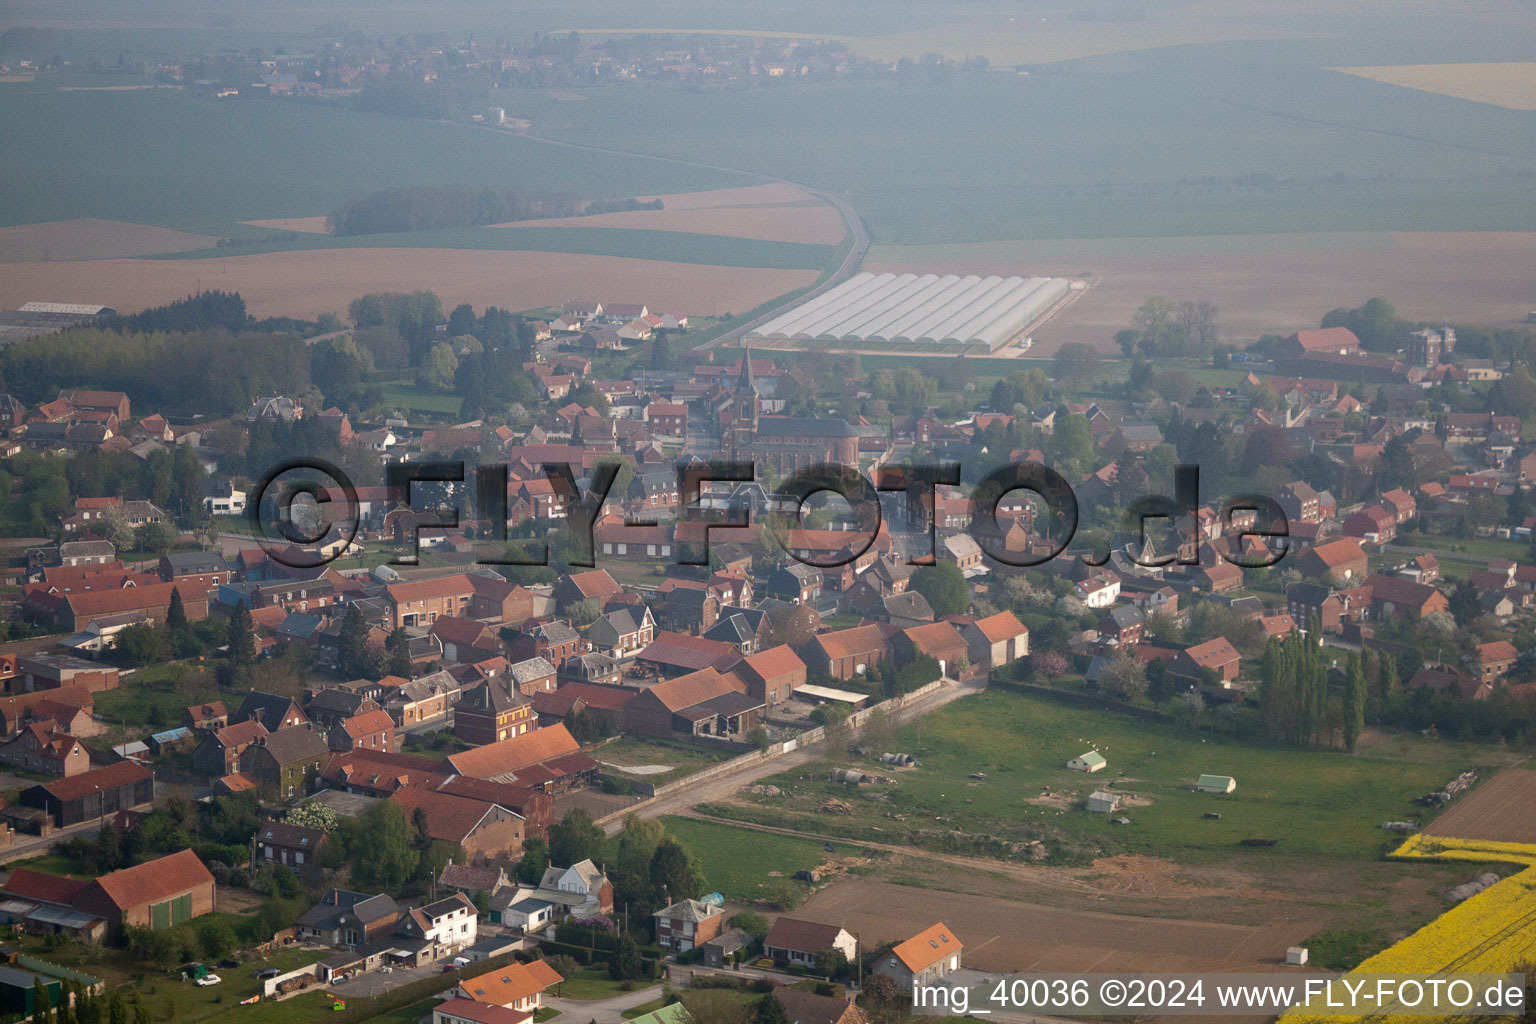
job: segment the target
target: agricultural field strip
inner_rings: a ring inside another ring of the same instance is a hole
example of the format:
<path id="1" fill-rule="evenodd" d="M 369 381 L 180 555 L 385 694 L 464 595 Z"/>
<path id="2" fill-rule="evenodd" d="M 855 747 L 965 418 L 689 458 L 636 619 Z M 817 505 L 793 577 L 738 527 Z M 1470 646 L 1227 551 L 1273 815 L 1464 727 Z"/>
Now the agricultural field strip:
<path id="1" fill-rule="evenodd" d="M 1458 904 L 1421 929 L 1358 966 L 1351 975 L 1444 975 L 1452 973 L 1503 973 L 1536 949 L 1536 849 L 1536 845 L 1421 835 L 1412 836 L 1390 855 L 1395 858 L 1524 864 L 1523 869 Z M 1309 1024 L 1314 1021 L 1336 1024 L 1384 1019 L 1381 1015 L 1310 1016 L 1304 1011 L 1294 1011 L 1283 1018 L 1293 1024 Z"/>

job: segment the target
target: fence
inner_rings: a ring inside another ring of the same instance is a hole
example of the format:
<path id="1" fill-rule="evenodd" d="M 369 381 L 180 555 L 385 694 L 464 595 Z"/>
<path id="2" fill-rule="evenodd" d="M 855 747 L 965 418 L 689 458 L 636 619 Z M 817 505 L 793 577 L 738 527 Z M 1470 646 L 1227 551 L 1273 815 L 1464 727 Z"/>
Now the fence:
<path id="1" fill-rule="evenodd" d="M 621 820 L 629 814 L 642 812 L 647 806 L 685 787 L 690 787 L 740 770 L 756 763 L 775 759 L 796 750 L 820 742 L 827 737 L 826 727 L 815 727 L 799 734 L 795 737 L 772 745 L 765 751 L 752 750 L 737 757 L 714 765 L 680 780 L 654 787 L 651 796 L 595 820 L 597 825 L 604 826 Z M 947 680 L 941 679 L 905 694 L 890 698 L 876 705 L 854 712 L 835 728 L 840 732 L 848 735 L 864 724 L 877 709 L 896 711 L 918 701 L 946 685 Z"/>
<path id="2" fill-rule="evenodd" d="M 262 981 L 263 983 L 262 998 L 267 999 L 272 998 L 284 983 L 307 976 L 318 978 L 319 963 L 314 963 Z"/>

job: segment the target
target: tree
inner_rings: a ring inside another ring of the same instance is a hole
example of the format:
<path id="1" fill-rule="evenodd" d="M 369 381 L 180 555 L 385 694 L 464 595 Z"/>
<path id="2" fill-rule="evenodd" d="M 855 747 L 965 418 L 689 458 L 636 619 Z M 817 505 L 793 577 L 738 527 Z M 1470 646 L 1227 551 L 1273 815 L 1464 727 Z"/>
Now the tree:
<path id="1" fill-rule="evenodd" d="M 359 833 L 367 840 L 359 844 L 354 869 L 359 881 L 374 888 L 389 892 L 397 891 L 409 879 L 419 860 L 417 851 L 413 848 L 411 830 L 401 806 L 391 801 L 377 801 L 361 814 Z"/>
<path id="2" fill-rule="evenodd" d="M 1105 692 L 1121 699 L 1129 701 L 1146 693 L 1149 686 L 1147 674 L 1142 665 L 1127 653 L 1116 655 L 1102 671 L 1098 680 L 1098 687 Z"/>
<path id="3" fill-rule="evenodd" d="M 229 617 L 228 636 L 228 649 L 231 662 L 237 666 L 248 666 L 255 660 L 255 649 L 252 619 L 249 608 L 245 603 L 238 603 Z"/>
<path id="4" fill-rule="evenodd" d="M 1098 368 L 1100 356 L 1097 350 L 1087 344 L 1079 342 L 1068 342 L 1059 348 L 1053 360 L 1053 372 L 1057 379 L 1064 382 L 1073 383 L 1083 382 L 1091 378 Z"/>
<path id="5" fill-rule="evenodd" d="M 1058 409 L 1053 430 L 1047 446 L 1047 454 L 1051 456 L 1062 473 L 1070 479 L 1075 479 L 1088 470 L 1093 459 L 1094 447 L 1091 427 L 1086 417 L 1080 414 L 1068 414 Z"/>
<path id="6" fill-rule="evenodd" d="M 409 636 L 403 627 L 398 627 L 389 634 L 385 642 L 385 669 L 388 674 L 407 679 L 411 678 L 414 671 L 408 644 Z"/>
<path id="7" fill-rule="evenodd" d="M 751 1024 L 790 1024 L 789 1016 L 782 1003 L 775 994 L 769 993 L 757 1002 L 752 1011 Z"/>
<path id="8" fill-rule="evenodd" d="M 548 843 L 543 837 L 532 837 L 525 841 L 521 858 L 516 869 L 516 876 L 519 881 L 527 883 L 536 883 L 541 879 L 546 868 L 549 856 Z"/>
<path id="9" fill-rule="evenodd" d="M 1348 662 L 1343 703 L 1343 722 L 1345 746 L 1350 753 L 1354 751 L 1359 738 L 1365 727 L 1365 708 L 1367 697 L 1366 683 L 1358 655 L 1351 654 Z"/>
<path id="10" fill-rule="evenodd" d="M 609 976 L 615 980 L 633 980 L 643 976 L 644 966 L 639 947 L 631 937 L 625 935 L 619 941 L 609 962 Z"/>
<path id="11" fill-rule="evenodd" d="M 182 598 L 178 587 L 173 587 L 166 615 L 166 628 L 174 633 L 187 629 L 188 623 Z"/>
<path id="12" fill-rule="evenodd" d="M 108 1024 L 129 1024 L 129 1013 L 121 988 L 113 987 L 108 998 L 108 1009 L 107 1018 Z"/>
<path id="13" fill-rule="evenodd" d="M 221 921 L 210 921 L 202 924 L 197 931 L 198 946 L 202 955 L 206 960 L 215 961 L 225 958 L 238 945 L 238 939 L 233 929 L 228 923 Z"/>
<path id="14" fill-rule="evenodd" d="M 923 596 L 937 617 L 964 614 L 970 603 L 970 587 L 962 572 L 955 563 L 939 559 L 934 565 L 920 567 L 913 572 L 911 579 L 911 587 Z"/>
<path id="15" fill-rule="evenodd" d="M 663 905 L 686 898 L 695 898 L 704 892 L 704 879 L 685 849 L 674 838 L 666 837 L 658 844 L 649 864 L 649 875 L 652 891 Z"/>
<path id="16" fill-rule="evenodd" d="M 138 548 L 147 552 L 164 553 L 176 542 L 177 534 L 173 528 L 164 522 L 147 522 L 135 529 L 135 543 Z"/>
<path id="17" fill-rule="evenodd" d="M 849 969 L 849 960 L 845 953 L 840 949 L 834 946 L 824 950 L 818 955 L 817 966 L 817 971 L 829 980 L 845 975 Z"/>
<path id="18" fill-rule="evenodd" d="M 370 674 L 366 646 L 368 627 L 361 610 L 355 603 L 349 603 L 343 616 L 338 637 L 338 658 L 343 672 L 352 677 L 360 677 Z"/>
<path id="19" fill-rule="evenodd" d="M 423 389 L 440 393 L 448 393 L 453 390 L 459 361 L 451 346 L 444 342 L 437 342 L 430 347 L 417 375 L 417 385 Z"/>
<path id="20" fill-rule="evenodd" d="M 556 865 L 568 866 L 583 860 L 599 857 L 605 835 L 604 831 L 594 823 L 589 813 L 583 809 L 577 808 L 568 812 L 560 822 L 550 826 L 548 841 L 550 857 Z"/>
<path id="21" fill-rule="evenodd" d="M 45 1024 L 52 1020 L 52 999 L 41 975 L 34 978 L 34 1011 L 32 1019 L 36 1024 Z"/>
<path id="22" fill-rule="evenodd" d="M 303 827 L 329 832 L 335 832 L 339 826 L 340 820 L 336 811 L 324 804 L 312 801 L 290 809 L 284 816 L 285 822 Z"/>

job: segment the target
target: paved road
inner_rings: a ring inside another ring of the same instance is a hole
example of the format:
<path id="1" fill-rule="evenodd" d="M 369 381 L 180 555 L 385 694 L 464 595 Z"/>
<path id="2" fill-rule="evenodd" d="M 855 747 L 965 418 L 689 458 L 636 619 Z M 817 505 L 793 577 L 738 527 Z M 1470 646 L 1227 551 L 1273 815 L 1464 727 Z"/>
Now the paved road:
<path id="1" fill-rule="evenodd" d="M 828 742 L 846 742 L 847 736 L 838 737 L 807 745 L 786 754 L 748 763 L 737 769 L 635 806 L 632 810 L 645 819 L 689 810 L 696 804 L 729 797 L 741 788 L 767 776 L 797 767 L 822 756 Z M 986 686 L 986 675 L 973 680 L 949 684 L 895 712 L 893 717 L 897 723 L 905 723 L 937 710 L 959 698 L 981 692 Z M 605 827 L 611 835 L 622 829 L 622 818 L 609 823 Z"/>
<path id="2" fill-rule="evenodd" d="M 788 309 L 835 288 L 857 272 L 871 244 L 868 229 L 855 209 L 840 195 L 815 188 L 804 183 L 739 168 L 674 157 L 639 153 L 618 149 L 557 140 L 521 132 L 519 137 L 549 145 L 589 152 L 620 156 L 630 159 L 646 159 L 734 174 L 765 184 L 787 184 L 798 188 L 834 207 L 843 219 L 853 244 L 837 268 L 822 282 L 807 293 L 777 306 L 751 321 L 704 344 L 703 348 L 729 344 L 751 329 L 779 315 Z"/>
<path id="3" fill-rule="evenodd" d="M 561 1024 L 582 1024 L 589 1021 L 598 1024 L 626 1024 L 622 1014 L 624 1010 L 661 998 L 662 988 L 658 985 L 602 1000 L 574 1000 L 545 996 L 544 1005 L 559 1011 Z"/>

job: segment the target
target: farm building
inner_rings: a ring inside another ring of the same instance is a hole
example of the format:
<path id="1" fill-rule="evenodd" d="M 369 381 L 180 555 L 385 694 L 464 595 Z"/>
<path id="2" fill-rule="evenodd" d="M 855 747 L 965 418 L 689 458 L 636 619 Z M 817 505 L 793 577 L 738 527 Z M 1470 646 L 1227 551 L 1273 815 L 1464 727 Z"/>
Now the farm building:
<path id="1" fill-rule="evenodd" d="M 747 339 L 821 339 L 860 343 L 984 344 L 993 351 L 1019 336 L 1071 293 L 1070 282 L 1061 278 L 897 274 L 865 272 L 800 305 L 747 335 Z"/>
<path id="2" fill-rule="evenodd" d="M 1101 813 L 1110 813 L 1118 809 L 1121 799 L 1119 795 L 1100 790 L 1090 794 L 1087 800 L 1087 808 L 1090 812 Z"/>
<path id="3" fill-rule="evenodd" d="M 1099 771 L 1107 767 L 1107 760 L 1098 751 L 1094 750 L 1085 753 L 1069 761 L 1067 767 L 1072 770 L 1090 773 Z"/>
<path id="4" fill-rule="evenodd" d="M 1236 787 L 1235 779 L 1228 776 L 1203 774 L 1199 777 L 1197 788 L 1200 792 L 1211 793 L 1232 793 Z"/>

